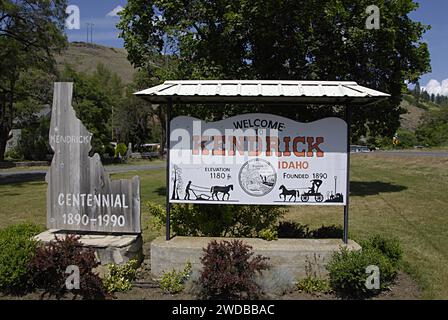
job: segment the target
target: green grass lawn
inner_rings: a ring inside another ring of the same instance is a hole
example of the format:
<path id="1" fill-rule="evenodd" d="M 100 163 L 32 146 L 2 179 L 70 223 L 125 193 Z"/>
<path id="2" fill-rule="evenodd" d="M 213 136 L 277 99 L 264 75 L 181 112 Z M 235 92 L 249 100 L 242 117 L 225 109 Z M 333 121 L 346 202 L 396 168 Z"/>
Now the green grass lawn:
<path id="1" fill-rule="evenodd" d="M 423 157 L 412 157 L 400 158 L 369 154 L 369 155 L 353 155 L 351 169 L 350 238 L 359 239 L 375 233 L 396 235 L 401 241 L 405 251 L 405 269 L 415 277 L 422 287 L 425 298 L 437 298 L 448 299 L 448 214 L 448 197 L 444 194 L 448 189 L 448 159 Z M 32 182 L 0 185 L 0 227 L 24 221 L 30 221 L 45 225 L 45 204 L 46 182 Z M 141 177 L 142 221 L 144 238 L 147 242 L 163 232 L 163 228 L 158 229 L 153 226 L 143 203 L 149 200 L 160 204 L 164 204 L 165 186 L 165 170 L 150 170 L 111 175 L 115 178 L 129 178 L 137 174 Z M 342 225 L 343 213 L 342 207 L 292 206 L 285 218 L 315 227 L 334 224 Z"/>

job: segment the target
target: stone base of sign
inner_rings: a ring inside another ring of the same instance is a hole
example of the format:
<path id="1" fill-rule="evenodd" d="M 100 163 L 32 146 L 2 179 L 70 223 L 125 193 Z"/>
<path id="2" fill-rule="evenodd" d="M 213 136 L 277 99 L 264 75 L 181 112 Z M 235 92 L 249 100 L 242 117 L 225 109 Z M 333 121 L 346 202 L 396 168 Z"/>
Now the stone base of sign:
<path id="1" fill-rule="evenodd" d="M 51 241 L 55 240 L 55 236 L 64 236 L 68 234 L 76 234 L 80 236 L 80 241 L 84 247 L 94 249 L 97 260 L 103 265 L 111 264 L 112 263 L 120 265 L 125 263 L 130 260 L 135 259 L 141 262 L 143 258 L 143 254 L 142 245 L 143 243 L 141 235 L 113 235 L 77 233 L 72 232 L 68 233 L 55 229 L 51 229 L 37 235 L 35 239 L 47 244 Z"/>
<path id="2" fill-rule="evenodd" d="M 349 250 L 361 250 L 361 246 L 350 239 L 346 246 L 341 239 L 281 239 L 273 241 L 268 241 L 260 239 L 246 238 L 240 238 L 240 240 L 253 247 L 254 252 L 270 258 L 269 262 L 272 267 L 270 272 L 276 272 L 277 274 L 288 275 L 292 282 L 298 281 L 297 279 L 306 277 L 306 267 L 308 266 L 319 275 L 323 277 L 328 275 L 325 265 L 329 260 L 333 252 L 338 251 L 343 247 Z M 174 269 L 179 270 L 183 269 L 187 260 L 192 263 L 193 271 L 198 271 L 201 267 L 200 258 L 203 254 L 203 249 L 213 240 L 231 240 L 231 238 L 187 237 L 176 236 L 167 242 L 164 237 L 157 237 L 151 244 L 151 271 L 155 279 L 159 279 L 164 271 L 168 271 Z"/>

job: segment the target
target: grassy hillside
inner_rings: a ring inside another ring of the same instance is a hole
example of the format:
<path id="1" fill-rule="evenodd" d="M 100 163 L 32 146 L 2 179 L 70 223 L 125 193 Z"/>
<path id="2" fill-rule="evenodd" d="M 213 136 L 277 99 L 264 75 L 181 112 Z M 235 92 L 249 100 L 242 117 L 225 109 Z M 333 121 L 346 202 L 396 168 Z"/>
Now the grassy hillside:
<path id="1" fill-rule="evenodd" d="M 127 84 L 131 82 L 136 71 L 127 59 L 127 54 L 126 49 L 106 47 L 94 44 L 93 46 L 82 42 L 72 42 L 67 49 L 60 55 L 56 57 L 58 67 L 62 69 L 65 63 L 70 64 L 75 70 L 89 73 L 94 71 L 99 63 L 102 63 L 112 71 L 118 74 L 122 79 L 123 83 Z"/>
<path id="2" fill-rule="evenodd" d="M 406 113 L 401 115 L 400 118 L 401 127 L 408 130 L 413 131 L 417 128 L 425 114 L 430 111 L 438 110 L 442 107 L 437 104 L 429 101 L 425 101 L 421 100 L 417 102 L 416 98 L 409 94 L 404 94 L 403 99 L 401 103 L 401 107 L 406 110 Z"/>

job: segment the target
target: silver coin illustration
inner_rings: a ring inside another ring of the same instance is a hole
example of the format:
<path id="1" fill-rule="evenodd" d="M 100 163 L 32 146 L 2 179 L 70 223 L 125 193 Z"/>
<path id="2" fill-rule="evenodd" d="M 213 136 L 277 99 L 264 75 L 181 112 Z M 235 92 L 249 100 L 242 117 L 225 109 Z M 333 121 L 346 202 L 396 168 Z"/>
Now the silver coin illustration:
<path id="1" fill-rule="evenodd" d="M 241 168 L 239 174 L 239 183 L 241 187 L 247 194 L 251 196 L 260 197 L 265 195 L 272 191 L 276 183 L 277 177 L 276 172 L 274 168 L 268 161 L 258 158 L 247 161 Z"/>

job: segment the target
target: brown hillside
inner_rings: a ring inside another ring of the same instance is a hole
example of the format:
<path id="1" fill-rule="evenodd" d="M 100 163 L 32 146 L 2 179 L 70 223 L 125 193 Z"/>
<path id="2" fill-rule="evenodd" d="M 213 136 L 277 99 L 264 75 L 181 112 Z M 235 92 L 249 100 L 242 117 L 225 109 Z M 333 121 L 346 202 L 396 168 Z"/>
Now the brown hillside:
<path id="1" fill-rule="evenodd" d="M 56 57 L 56 60 L 60 69 L 62 69 L 65 63 L 69 64 L 77 71 L 90 73 L 94 71 L 99 63 L 103 64 L 113 72 L 118 74 L 122 79 L 123 83 L 127 84 L 133 81 L 133 76 L 136 71 L 127 59 L 127 53 L 125 49 L 108 47 L 94 44 L 93 46 L 82 42 L 72 42 L 67 49 L 60 55 Z"/>
<path id="2" fill-rule="evenodd" d="M 415 131 L 421 122 L 424 115 L 427 111 L 405 100 L 402 100 L 401 107 L 406 110 L 406 113 L 401 115 L 400 118 L 400 126 L 405 129 L 412 131 Z"/>

